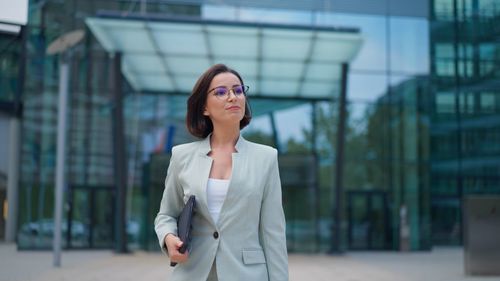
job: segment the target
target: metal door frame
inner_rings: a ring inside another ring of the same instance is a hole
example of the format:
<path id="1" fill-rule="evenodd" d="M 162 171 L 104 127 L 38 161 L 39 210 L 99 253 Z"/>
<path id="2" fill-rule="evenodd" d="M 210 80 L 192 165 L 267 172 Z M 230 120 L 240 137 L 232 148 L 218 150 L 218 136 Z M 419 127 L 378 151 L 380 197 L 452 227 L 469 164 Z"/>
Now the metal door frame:
<path id="1" fill-rule="evenodd" d="M 68 203 L 69 207 L 67 213 L 67 230 L 65 240 L 66 238 L 66 248 L 71 249 L 103 249 L 113 248 L 115 244 L 111 243 L 108 247 L 94 247 L 93 228 L 95 224 L 96 212 L 97 208 L 96 207 L 96 193 L 102 191 L 107 192 L 111 195 L 110 204 L 112 206 L 114 206 L 115 194 L 115 190 L 113 186 L 91 186 L 72 185 L 69 190 L 68 199 Z M 75 191 L 82 192 L 87 192 L 89 195 L 89 199 L 87 203 L 89 204 L 89 212 L 86 214 L 90 221 L 88 230 L 88 247 L 76 247 L 72 245 L 71 230 L 72 225 L 74 218 L 73 219 L 74 201 Z M 115 208 L 113 207 L 110 209 L 112 210 L 111 217 L 112 219 L 110 236 L 113 242 L 115 233 Z"/>
<path id="2" fill-rule="evenodd" d="M 374 190 L 368 191 L 361 191 L 358 190 L 354 191 L 347 191 L 347 199 L 348 207 L 347 205 L 348 219 L 348 246 L 350 250 L 385 250 L 390 249 L 391 227 L 391 223 L 389 214 L 388 193 L 385 191 Z M 371 226 L 368 230 L 367 239 L 366 243 L 367 247 L 365 248 L 361 248 L 353 247 L 353 201 L 356 196 L 360 196 L 366 198 L 366 214 L 370 217 L 368 218 L 371 222 L 374 219 L 369 216 L 373 211 L 372 200 L 377 196 L 381 196 L 383 204 L 383 214 L 385 235 L 384 240 L 384 245 L 380 248 L 374 246 L 372 242 L 373 233 L 373 229 Z"/>

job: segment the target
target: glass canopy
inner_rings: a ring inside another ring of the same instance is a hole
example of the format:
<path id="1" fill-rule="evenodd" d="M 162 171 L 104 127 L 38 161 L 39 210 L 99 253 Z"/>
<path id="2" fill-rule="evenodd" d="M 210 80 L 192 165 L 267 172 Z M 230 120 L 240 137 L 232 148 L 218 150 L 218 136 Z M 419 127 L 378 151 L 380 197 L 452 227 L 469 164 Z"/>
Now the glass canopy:
<path id="1" fill-rule="evenodd" d="M 267 24 L 219 21 L 185 18 L 170 18 L 150 16 L 145 17 L 130 15 L 124 17 L 118 14 L 102 13 L 98 16 L 86 19 L 86 23 L 101 45 L 109 52 L 122 52 L 122 72 L 135 91 L 146 93 L 188 95 L 199 76 L 211 65 L 217 63 L 224 63 L 240 72 L 245 82 L 250 88 L 249 97 L 279 100 L 285 102 L 332 99 L 340 91 L 341 64 L 350 62 L 357 54 L 362 44 L 362 37 L 358 29 L 309 26 Z"/>

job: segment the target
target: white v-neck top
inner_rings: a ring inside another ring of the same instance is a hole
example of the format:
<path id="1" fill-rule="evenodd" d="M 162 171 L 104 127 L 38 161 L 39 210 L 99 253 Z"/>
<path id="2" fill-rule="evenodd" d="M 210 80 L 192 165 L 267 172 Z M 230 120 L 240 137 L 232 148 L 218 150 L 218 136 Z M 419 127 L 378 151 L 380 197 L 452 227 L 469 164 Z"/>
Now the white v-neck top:
<path id="1" fill-rule="evenodd" d="M 229 180 L 217 179 L 209 178 L 207 184 L 207 203 L 209 211 L 215 223 L 217 223 L 219 218 L 220 212 L 228 190 Z"/>

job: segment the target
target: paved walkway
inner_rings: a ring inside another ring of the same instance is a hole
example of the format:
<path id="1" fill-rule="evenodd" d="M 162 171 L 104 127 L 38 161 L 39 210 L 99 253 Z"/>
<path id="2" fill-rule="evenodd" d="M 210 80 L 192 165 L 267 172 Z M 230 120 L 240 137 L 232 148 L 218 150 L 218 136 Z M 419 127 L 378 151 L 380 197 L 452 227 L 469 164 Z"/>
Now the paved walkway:
<path id="1" fill-rule="evenodd" d="M 414 252 L 408 253 L 386 252 L 350 252 L 341 256 L 290 254 L 289 259 L 290 263 L 290 281 L 431 281 L 500 281 L 500 276 L 494 277 L 466 277 L 463 273 L 463 256 L 461 248 L 438 248 L 430 252 Z M 52 268 L 52 253 L 48 251 L 17 251 L 14 244 L 0 244 L 0 281 L 139 281 L 168 281 L 170 270 L 167 258 L 159 253 L 150 253 L 139 251 L 132 254 L 119 255 L 109 251 L 65 251 L 62 255 L 62 268 Z"/>

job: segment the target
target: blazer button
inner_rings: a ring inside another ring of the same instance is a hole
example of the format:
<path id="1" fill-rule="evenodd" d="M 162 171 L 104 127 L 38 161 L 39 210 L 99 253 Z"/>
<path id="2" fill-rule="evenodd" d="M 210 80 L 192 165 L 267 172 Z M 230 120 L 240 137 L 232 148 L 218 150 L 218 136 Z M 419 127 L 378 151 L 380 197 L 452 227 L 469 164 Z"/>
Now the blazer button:
<path id="1" fill-rule="evenodd" d="M 213 237 L 216 239 L 218 239 L 219 235 L 219 234 L 217 231 L 213 233 Z"/>

